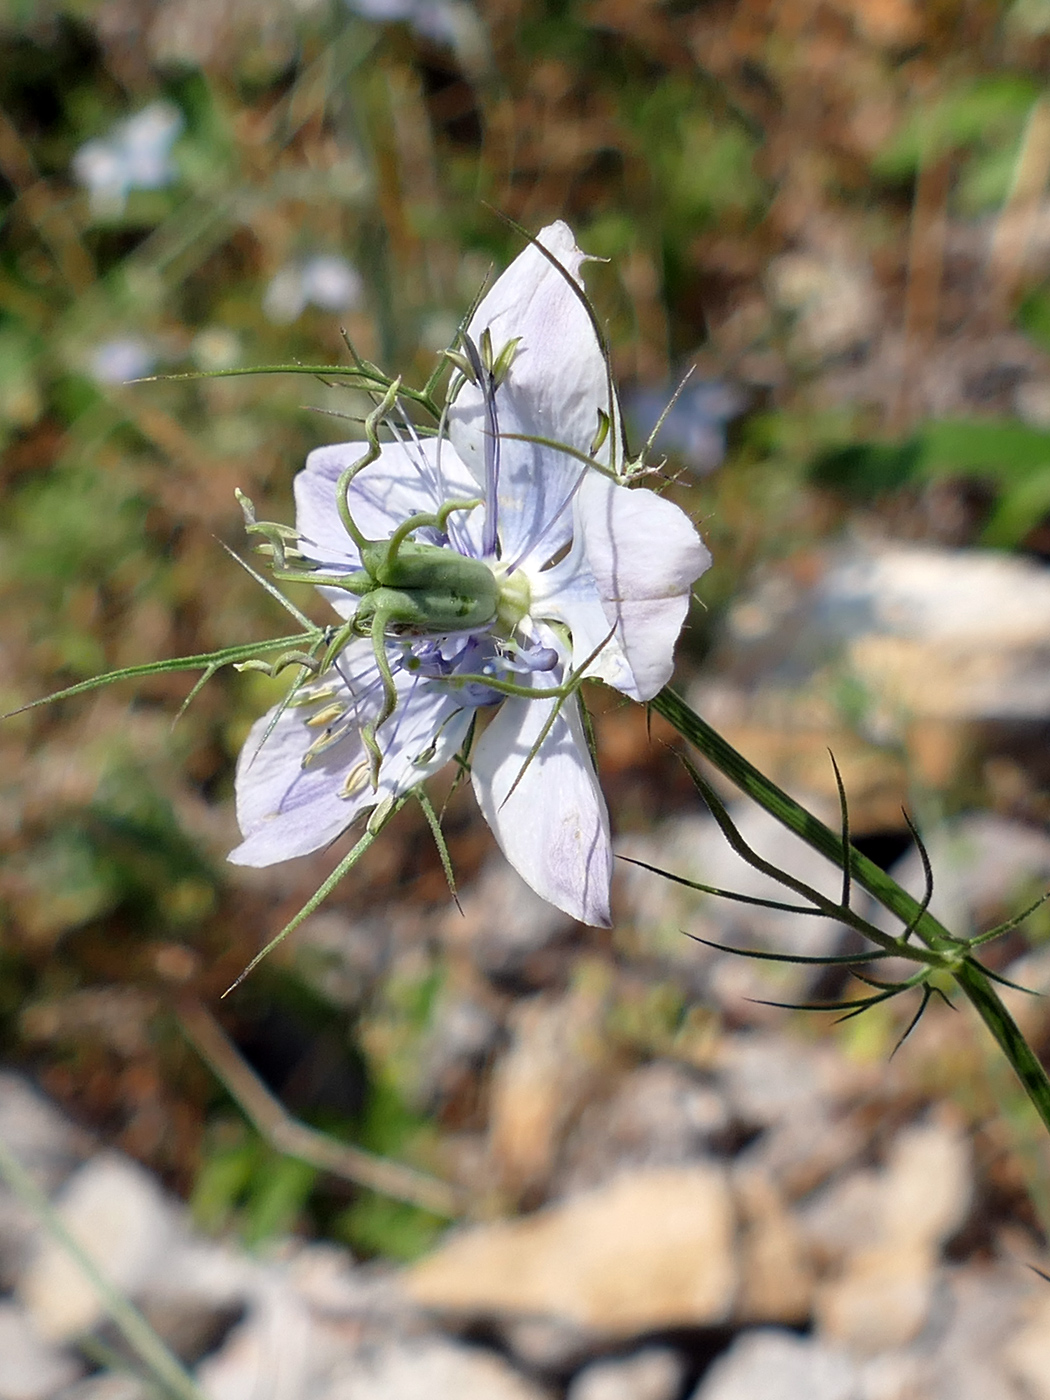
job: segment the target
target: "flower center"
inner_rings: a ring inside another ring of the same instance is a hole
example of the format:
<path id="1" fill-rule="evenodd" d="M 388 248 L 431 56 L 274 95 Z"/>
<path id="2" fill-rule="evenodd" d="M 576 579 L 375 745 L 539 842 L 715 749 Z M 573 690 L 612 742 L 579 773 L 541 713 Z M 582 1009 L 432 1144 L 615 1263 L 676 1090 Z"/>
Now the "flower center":
<path id="1" fill-rule="evenodd" d="M 511 634 L 531 610 L 531 586 L 524 570 L 518 569 L 513 572 L 503 573 L 498 564 L 494 569 L 498 590 L 496 613 L 497 621 Z"/>

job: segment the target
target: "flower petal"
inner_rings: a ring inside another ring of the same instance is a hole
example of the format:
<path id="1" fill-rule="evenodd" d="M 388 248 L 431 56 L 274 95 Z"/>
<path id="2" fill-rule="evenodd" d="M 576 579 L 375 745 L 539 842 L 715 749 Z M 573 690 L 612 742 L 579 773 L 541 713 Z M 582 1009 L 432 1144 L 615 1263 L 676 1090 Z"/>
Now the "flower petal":
<path id="1" fill-rule="evenodd" d="M 541 897 L 576 919 L 595 926 L 610 925 L 609 900 L 611 849 L 607 811 L 586 745 L 578 697 L 572 695 L 562 706 L 533 760 L 524 766 L 556 702 L 508 697 L 478 741 L 472 756 L 472 781 L 479 805 L 508 861 Z"/>
<path id="2" fill-rule="evenodd" d="M 572 552 L 554 568 L 537 574 L 532 579 L 533 615 L 560 621 L 569 628 L 573 643 L 573 667 L 580 666 L 615 626 L 614 634 L 588 670 L 635 700 L 650 700 L 671 677 L 675 644 L 688 610 L 692 586 L 711 563 L 710 555 L 687 516 L 677 506 L 645 489 L 628 489 L 595 472 L 588 472 L 578 491 L 574 507 L 575 533 Z"/>
<path id="3" fill-rule="evenodd" d="M 235 783 L 238 822 L 245 839 L 229 856 L 231 863 L 259 867 L 319 850 L 340 835 L 360 813 L 389 796 L 397 797 L 441 768 L 464 741 L 471 713 L 460 696 L 432 680 L 400 672 L 395 677 L 399 691 L 398 707 L 376 735 L 383 754 L 377 790 L 368 779 L 368 758 L 356 723 L 343 738 L 304 767 L 303 758 L 323 732 L 307 723 L 311 710 L 286 707 L 267 736 L 274 710 L 255 722 L 239 757 Z M 354 688 L 361 697 L 357 716 L 362 723 L 379 712 L 378 673 L 362 659 L 371 644 L 365 640 L 348 648 L 357 671 Z M 337 698 L 352 704 L 351 690 L 336 681 L 334 671 L 326 679 L 337 685 Z"/>
<path id="4" fill-rule="evenodd" d="M 338 796 L 349 771 L 364 759 L 364 750 L 356 731 L 307 768 L 302 767 L 303 756 L 319 734 L 307 727 L 303 713 L 297 709 L 287 709 L 277 719 L 271 734 L 265 735 L 274 715 L 273 709 L 254 723 L 238 760 L 235 785 L 238 823 L 245 839 L 228 857 L 233 864 L 261 867 L 318 850 L 338 837 L 373 797 L 367 780 L 355 800 Z"/>
<path id="5" fill-rule="evenodd" d="M 467 332 L 477 345 L 488 329 L 496 357 L 509 341 L 520 338 L 512 363 L 495 397 L 500 436 L 498 510 L 503 559 L 517 561 L 536 548 L 548 559 L 569 540 L 572 528 L 571 498 L 584 466 L 576 459 L 553 448 L 507 438 L 504 434 L 519 433 L 549 439 L 588 453 L 599 426 L 599 408 L 616 419 L 598 459 L 615 464 L 619 413 L 614 396 L 611 406 L 609 374 L 595 330 L 569 279 L 582 286 L 579 270 L 586 256 L 577 246 L 569 226 L 559 221 L 541 230 L 537 240 L 554 255 L 568 276 L 561 274 L 533 244 L 526 248 L 497 280 L 477 308 Z M 465 382 L 449 412 L 449 438 L 479 484 L 484 487 L 487 433 L 485 403 L 482 387 Z"/>
<path id="6" fill-rule="evenodd" d="M 410 443 L 390 443 L 382 445 L 379 458 L 354 476 L 347 494 L 352 517 L 366 539 L 387 539 L 407 518 L 419 513 L 433 513 L 447 500 L 477 497 L 476 484 L 449 444 L 430 438 Z M 359 569 L 359 552 L 343 527 L 336 500 L 336 487 L 343 472 L 366 453 L 368 444 L 356 442 L 326 446 L 312 451 L 294 483 L 297 529 L 302 537 L 304 553 L 319 562 Z M 476 512 L 451 517 L 451 523 L 460 529 Z M 480 539 L 480 529 L 470 531 Z"/>

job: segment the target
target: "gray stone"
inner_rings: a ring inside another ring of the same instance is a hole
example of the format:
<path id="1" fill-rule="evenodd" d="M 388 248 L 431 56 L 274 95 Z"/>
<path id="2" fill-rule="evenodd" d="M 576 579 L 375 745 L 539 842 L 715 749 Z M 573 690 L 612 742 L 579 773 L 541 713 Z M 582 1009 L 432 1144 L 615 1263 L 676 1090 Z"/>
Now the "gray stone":
<path id="1" fill-rule="evenodd" d="M 87 1135 L 76 1128 L 18 1074 L 2 1072 L 0 1076 L 0 1138 L 44 1191 L 52 1193 L 88 1152 L 91 1143 Z M 0 1289 L 9 1290 L 13 1288 L 30 1255 L 37 1224 L 36 1216 L 4 1185 L 0 1183 Z"/>
<path id="2" fill-rule="evenodd" d="M 960 1130 L 949 1121 L 935 1121 L 902 1130 L 893 1143 L 883 1168 L 858 1171 L 821 1192 L 802 1213 L 801 1222 L 813 1252 L 830 1273 L 816 1294 L 815 1310 L 821 1334 L 860 1353 L 875 1355 L 911 1342 L 925 1326 L 933 1302 L 940 1248 L 965 1219 L 972 1189 L 969 1143 Z"/>
<path id="3" fill-rule="evenodd" d="M 460 894 L 461 910 L 450 910 L 442 924 L 442 932 L 450 945 L 467 950 L 478 967 L 494 976 L 518 976 L 534 957 L 571 930 L 574 921 L 541 898 L 499 857 L 486 866 L 476 882 Z"/>
<path id="4" fill-rule="evenodd" d="M 558 1176 L 558 1194 L 566 1194 L 598 1184 L 629 1167 L 680 1165 L 707 1154 L 712 1142 L 729 1129 L 730 1117 L 722 1095 L 684 1067 L 658 1060 L 626 1074 L 608 1099 L 593 1101 L 586 1106 L 564 1149 L 564 1164 Z"/>
<path id="5" fill-rule="evenodd" d="M 176 1215 L 152 1176 L 134 1161 L 114 1153 L 103 1153 L 89 1161 L 68 1180 L 56 1202 L 66 1226 L 103 1273 L 118 1289 L 134 1295 L 154 1274 L 164 1268 L 177 1233 Z M 19 1283 L 19 1293 L 42 1336 L 66 1340 L 92 1328 L 104 1315 L 104 1306 L 94 1288 L 67 1250 L 50 1236 L 43 1236 Z"/>
<path id="6" fill-rule="evenodd" d="M 366 1350 L 322 1392 L 321 1400 L 550 1400 L 547 1392 L 512 1369 L 510 1365 L 497 1355 L 438 1338 L 427 1338 L 405 1343 L 394 1343 L 372 1350 Z"/>
<path id="7" fill-rule="evenodd" d="M 595 1362 L 586 1367 L 575 1376 L 567 1391 L 566 1400 L 674 1400 L 682 1381 L 683 1365 L 681 1355 L 669 1348 L 652 1346 L 626 1357 Z"/>
<path id="8" fill-rule="evenodd" d="M 551 1316 L 604 1336 L 633 1336 L 670 1327 L 713 1325 L 727 1320 L 738 1285 L 735 1246 L 736 1217 L 725 1171 L 716 1163 L 700 1163 L 684 1167 L 638 1170 L 521 1219 L 500 1221 L 453 1232 L 434 1253 L 406 1271 L 405 1290 L 417 1304 L 440 1314 L 495 1318 Z"/>
<path id="9" fill-rule="evenodd" d="M 601 1343 L 590 1331 L 561 1317 L 541 1316 L 521 1316 L 501 1319 L 500 1336 L 513 1356 L 529 1371 L 544 1373 L 571 1371 L 590 1358 Z"/>
<path id="10" fill-rule="evenodd" d="M 856 1365 L 844 1354 L 813 1340 L 773 1328 L 744 1332 L 723 1356 L 717 1359 L 694 1393 L 693 1400 L 861 1400 L 860 1380 Z"/>
<path id="11" fill-rule="evenodd" d="M 718 1079 L 733 1117 L 753 1126 L 769 1127 L 811 1111 L 817 1105 L 839 1097 L 851 1087 L 854 1077 L 850 1069 L 830 1046 L 806 1044 L 782 1035 L 760 1031 L 726 1036 L 718 1050 L 715 1065 Z"/>
<path id="12" fill-rule="evenodd" d="M 919 1360 L 918 1385 L 901 1400 L 1042 1400 L 1040 1388 L 1016 1382 L 1031 1382 L 1031 1373 L 1025 1374 L 1026 1363 L 1039 1359 L 1023 1345 L 1016 1352 L 1011 1347 L 1024 1333 L 1017 1324 L 1025 1318 L 1025 1302 L 1035 1302 L 1045 1295 L 1045 1284 L 1019 1265 L 971 1266 L 940 1271 L 936 1316 L 911 1350 Z"/>
<path id="13" fill-rule="evenodd" d="M 74 1381 L 82 1368 L 73 1358 L 50 1345 L 39 1335 L 27 1313 L 11 1302 L 0 1302 L 0 1400 L 40 1400 Z"/>
<path id="14" fill-rule="evenodd" d="M 105 1372 L 86 1377 L 66 1387 L 55 1396 L 53 1400 L 151 1400 L 151 1393 L 147 1385 L 135 1376 L 125 1372 Z"/>
<path id="15" fill-rule="evenodd" d="M 44 1190 L 53 1190 L 88 1153 L 90 1146 L 88 1135 L 77 1128 L 19 1075 L 0 1071 L 0 1137 L 26 1170 L 30 1172 Z"/>

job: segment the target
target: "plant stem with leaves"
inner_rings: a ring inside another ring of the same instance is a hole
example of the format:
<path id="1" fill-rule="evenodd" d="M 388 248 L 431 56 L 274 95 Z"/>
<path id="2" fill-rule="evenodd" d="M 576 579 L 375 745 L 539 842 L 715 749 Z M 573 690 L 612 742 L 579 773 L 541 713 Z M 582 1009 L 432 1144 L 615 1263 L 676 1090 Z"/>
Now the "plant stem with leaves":
<path id="1" fill-rule="evenodd" d="M 958 940 L 928 911 L 928 898 L 921 904 L 885 872 L 766 777 L 688 706 L 669 686 L 650 701 L 652 708 L 731 782 L 778 821 L 839 868 L 921 939 L 926 952 L 935 955 L 930 972 L 947 971 L 970 1001 L 1013 1068 L 1046 1128 L 1050 1132 L 1050 1078 L 993 985 L 993 975 L 974 958 L 973 948 L 1021 922 L 1018 918 L 974 940 Z M 930 960 L 902 936 L 895 951 L 902 955 L 929 964 Z"/>

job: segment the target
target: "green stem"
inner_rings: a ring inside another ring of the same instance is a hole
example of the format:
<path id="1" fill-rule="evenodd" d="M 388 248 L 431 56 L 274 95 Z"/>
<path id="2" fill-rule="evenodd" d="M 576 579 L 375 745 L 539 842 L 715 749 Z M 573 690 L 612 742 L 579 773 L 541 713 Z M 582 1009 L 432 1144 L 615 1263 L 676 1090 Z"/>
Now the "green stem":
<path id="1" fill-rule="evenodd" d="M 33 1213 L 52 1237 L 77 1264 L 130 1348 L 146 1366 L 160 1387 L 175 1400 L 205 1400 L 203 1392 L 138 1310 L 106 1277 L 68 1229 L 61 1217 L 6 1143 L 0 1138 L 0 1174 L 12 1191 Z"/>
<path id="2" fill-rule="evenodd" d="M 930 949 L 945 954 L 945 963 L 1009 1061 L 1045 1126 L 1050 1132 L 1050 1078 L 983 970 L 972 958 L 959 956 L 960 944 L 931 913 L 922 911 L 919 902 L 862 853 L 849 846 L 849 867 L 853 879 L 906 926 L 914 924 L 915 932 Z M 788 795 L 732 747 L 668 686 L 649 703 L 697 750 L 744 793 L 841 870 L 846 862 L 842 838 Z"/>

